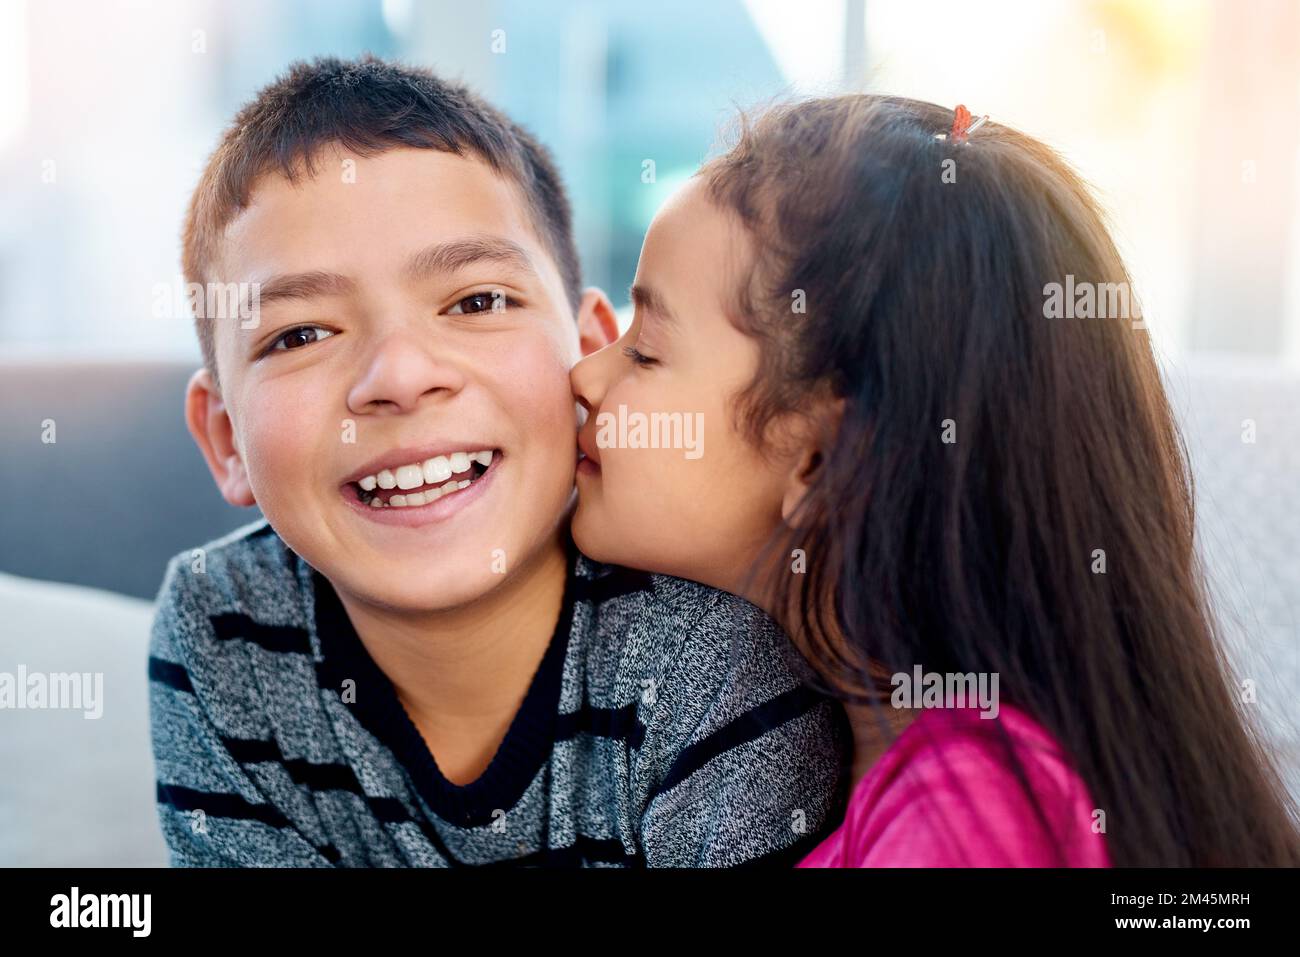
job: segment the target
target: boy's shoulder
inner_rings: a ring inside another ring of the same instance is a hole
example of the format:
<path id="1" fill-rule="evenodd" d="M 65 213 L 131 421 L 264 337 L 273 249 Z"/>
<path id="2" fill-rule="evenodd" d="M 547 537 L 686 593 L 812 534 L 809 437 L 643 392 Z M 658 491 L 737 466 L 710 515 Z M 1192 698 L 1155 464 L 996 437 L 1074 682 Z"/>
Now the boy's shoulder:
<path id="1" fill-rule="evenodd" d="M 306 628 L 303 588 L 297 557 L 262 517 L 198 547 L 185 550 L 169 558 L 155 603 L 154 654 L 173 659 L 190 657 L 195 636 L 210 630 L 216 623 L 238 619 L 271 628 L 287 626 Z"/>
<path id="2" fill-rule="evenodd" d="M 701 583 L 668 575 L 599 562 L 578 551 L 573 567 L 577 597 L 600 606 L 603 615 L 623 616 L 648 614 L 688 622 L 714 619 L 733 623 L 736 627 L 775 628 L 774 624 L 761 610 L 743 598 Z"/>
<path id="3" fill-rule="evenodd" d="M 760 862 L 786 867 L 803 857 L 842 816 L 844 769 L 851 747 L 851 733 L 838 705 L 813 687 L 811 671 L 786 635 L 765 612 L 744 599 L 692 581 L 579 562 L 578 576 L 594 575 L 606 600 L 593 602 L 596 639 L 589 645 L 581 692 L 587 705 L 601 715 L 604 733 L 619 728 L 620 717 L 634 722 L 629 734 L 629 796 L 638 811 L 645 859 L 654 866 L 723 866 Z"/>
<path id="4" fill-rule="evenodd" d="M 609 697 L 626 700 L 631 687 L 676 685 L 678 690 L 733 687 L 737 703 L 782 692 L 805 682 L 810 674 L 782 630 L 759 608 L 740 597 L 693 581 L 601 563 L 576 553 L 569 580 L 577 619 L 570 626 L 585 633 L 586 679 L 606 687 Z M 214 624 L 233 622 L 274 631 L 288 628 L 305 634 L 312 628 L 310 582 L 302 575 L 304 564 L 263 517 L 203 545 L 177 553 L 168 562 L 155 607 L 155 653 L 173 660 L 203 658 L 203 647 L 193 647 L 199 635 L 210 636 Z M 160 635 L 168 647 L 156 646 Z"/>
<path id="5" fill-rule="evenodd" d="M 295 556 L 265 518 L 259 518 L 205 544 L 179 552 L 168 560 L 159 596 L 180 591 L 190 592 L 215 604 L 230 603 L 232 611 L 260 598 L 259 604 L 269 604 L 277 597 L 276 592 L 299 587 Z"/>
<path id="6" fill-rule="evenodd" d="M 812 674 L 782 629 L 763 610 L 741 597 L 691 580 L 600 563 L 580 554 L 574 568 L 579 597 L 590 601 L 595 639 L 587 654 L 596 675 L 613 672 L 639 680 L 643 690 L 674 690 L 703 698 L 712 696 L 715 707 L 723 700 L 740 709 L 807 684 Z"/>
<path id="7" fill-rule="evenodd" d="M 578 553 L 573 569 L 574 580 L 571 584 L 577 600 L 586 602 L 595 610 L 600 630 L 609 637 L 630 633 L 632 637 L 670 641 L 673 634 L 735 633 L 748 634 L 761 641 L 774 642 L 781 633 L 769 617 L 745 599 L 707 585 L 673 576 L 602 563 Z"/>

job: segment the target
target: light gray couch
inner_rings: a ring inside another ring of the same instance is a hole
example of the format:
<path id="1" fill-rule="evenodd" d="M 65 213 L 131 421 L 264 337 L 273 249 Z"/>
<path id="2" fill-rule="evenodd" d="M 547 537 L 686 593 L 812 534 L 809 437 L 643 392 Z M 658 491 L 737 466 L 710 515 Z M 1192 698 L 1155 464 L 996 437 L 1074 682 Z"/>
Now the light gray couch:
<path id="1" fill-rule="evenodd" d="M 166 862 L 153 804 L 153 770 L 149 746 L 145 664 L 151 608 L 167 558 L 256 518 L 259 513 L 225 505 L 184 426 L 180 400 L 192 366 L 178 363 L 0 362 L 0 481 L 11 493 L 10 507 L 0 510 L 0 671 L 102 673 L 104 710 L 97 720 L 69 710 L 0 710 L 0 865 L 158 865 Z M 42 442 L 52 420 L 54 443 Z"/>

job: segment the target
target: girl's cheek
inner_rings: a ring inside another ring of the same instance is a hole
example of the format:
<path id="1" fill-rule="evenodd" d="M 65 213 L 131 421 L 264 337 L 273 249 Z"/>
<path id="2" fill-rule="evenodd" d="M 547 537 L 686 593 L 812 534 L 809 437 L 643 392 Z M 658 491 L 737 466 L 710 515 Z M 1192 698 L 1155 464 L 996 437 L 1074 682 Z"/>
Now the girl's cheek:
<path id="1" fill-rule="evenodd" d="M 633 369 L 611 383 L 605 394 L 605 399 L 602 405 L 603 409 L 616 413 L 619 405 L 627 406 L 628 411 L 641 411 L 647 413 L 655 411 L 670 411 L 670 406 L 666 401 L 668 397 L 662 383 L 651 384 L 646 381 L 646 373 Z"/>

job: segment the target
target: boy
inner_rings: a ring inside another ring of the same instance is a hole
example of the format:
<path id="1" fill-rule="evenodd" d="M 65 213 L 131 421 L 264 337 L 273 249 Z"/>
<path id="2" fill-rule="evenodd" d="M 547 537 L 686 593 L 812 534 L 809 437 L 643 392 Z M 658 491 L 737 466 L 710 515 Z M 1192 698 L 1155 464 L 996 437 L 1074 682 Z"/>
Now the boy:
<path id="1" fill-rule="evenodd" d="M 598 565 L 575 553 L 568 535 L 577 421 L 567 373 L 574 360 L 616 338 L 614 310 L 601 292 L 581 289 L 567 201 L 549 157 L 525 132 L 472 95 L 425 72 L 369 58 L 296 64 L 241 111 L 209 161 L 186 216 L 183 259 L 188 282 L 254 290 L 252 320 L 204 318 L 197 324 L 205 360 L 186 392 L 186 420 L 226 500 L 262 509 L 265 519 L 168 563 L 151 640 L 151 708 L 160 818 L 175 865 L 692 865 L 792 864 L 838 821 L 848 734 L 836 705 L 804 689 L 785 658 L 786 639 L 752 605 L 692 583 Z"/>

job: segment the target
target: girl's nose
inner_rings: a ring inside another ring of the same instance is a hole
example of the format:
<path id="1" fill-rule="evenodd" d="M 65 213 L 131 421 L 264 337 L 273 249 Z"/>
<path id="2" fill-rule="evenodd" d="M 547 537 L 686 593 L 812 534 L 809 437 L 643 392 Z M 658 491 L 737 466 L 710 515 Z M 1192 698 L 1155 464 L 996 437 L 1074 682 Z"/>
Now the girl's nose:
<path id="1" fill-rule="evenodd" d="M 607 360 L 607 354 L 613 346 L 609 346 L 589 355 L 577 362 L 572 369 L 570 375 L 571 388 L 576 400 L 590 413 L 599 406 L 603 399 L 605 388 L 605 375 L 604 366 Z"/>

